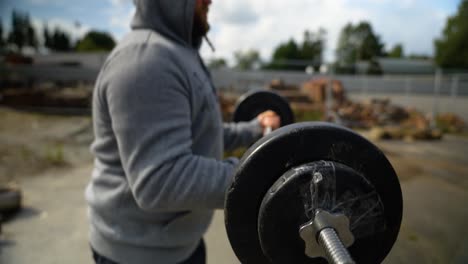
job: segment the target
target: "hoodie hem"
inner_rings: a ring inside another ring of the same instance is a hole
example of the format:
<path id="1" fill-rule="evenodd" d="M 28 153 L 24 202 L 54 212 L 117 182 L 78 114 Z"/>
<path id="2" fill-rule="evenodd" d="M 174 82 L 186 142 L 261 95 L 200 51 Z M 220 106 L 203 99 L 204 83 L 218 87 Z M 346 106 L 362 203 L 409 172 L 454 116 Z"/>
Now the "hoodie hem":
<path id="1" fill-rule="evenodd" d="M 100 234 L 97 230 L 91 226 L 90 231 L 90 244 L 92 248 L 100 254 L 116 262 L 124 264 L 127 263 L 152 264 L 156 263 L 175 264 L 185 261 L 195 250 L 199 243 L 199 240 L 190 245 L 171 248 L 162 248 L 138 246 L 138 247 L 132 245 L 120 243 L 109 239 Z"/>

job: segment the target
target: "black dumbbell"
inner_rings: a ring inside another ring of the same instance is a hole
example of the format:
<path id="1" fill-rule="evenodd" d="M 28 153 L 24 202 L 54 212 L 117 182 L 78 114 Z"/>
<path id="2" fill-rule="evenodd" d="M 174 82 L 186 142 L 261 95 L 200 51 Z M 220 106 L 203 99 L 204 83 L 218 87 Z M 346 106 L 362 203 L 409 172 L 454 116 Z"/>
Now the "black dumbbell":
<path id="1" fill-rule="evenodd" d="M 287 100 L 275 92 L 263 90 L 254 90 L 245 94 L 240 97 L 236 104 L 235 110 L 233 114 L 233 122 L 249 121 L 255 118 L 260 114 L 266 111 L 270 110 L 275 112 L 280 118 L 281 122 L 281 126 L 285 126 L 294 123 L 294 115 L 292 110 Z M 267 129 L 267 133 L 271 132 L 271 128 Z"/>
<path id="2" fill-rule="evenodd" d="M 398 235 L 402 217 L 402 195 L 400 185 L 394 169 L 381 151 L 369 141 L 352 131 L 332 124 L 320 122 L 297 123 L 278 129 L 257 142 L 245 153 L 236 170 L 231 187 L 227 191 L 225 207 L 225 221 L 228 237 L 236 255 L 242 263 L 327 263 L 327 259 L 331 263 L 380 263 L 390 251 Z"/>

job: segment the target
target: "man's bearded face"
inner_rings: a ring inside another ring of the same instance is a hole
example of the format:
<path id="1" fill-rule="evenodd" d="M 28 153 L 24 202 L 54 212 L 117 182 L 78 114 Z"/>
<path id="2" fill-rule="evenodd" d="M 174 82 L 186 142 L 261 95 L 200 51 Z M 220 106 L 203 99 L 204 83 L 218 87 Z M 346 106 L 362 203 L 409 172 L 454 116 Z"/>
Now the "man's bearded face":
<path id="1" fill-rule="evenodd" d="M 194 16 L 193 35 L 196 37 L 201 37 L 207 34 L 210 28 L 210 26 L 208 22 L 208 15 L 209 7 L 211 4 L 211 0 L 196 0 L 195 14 Z"/>

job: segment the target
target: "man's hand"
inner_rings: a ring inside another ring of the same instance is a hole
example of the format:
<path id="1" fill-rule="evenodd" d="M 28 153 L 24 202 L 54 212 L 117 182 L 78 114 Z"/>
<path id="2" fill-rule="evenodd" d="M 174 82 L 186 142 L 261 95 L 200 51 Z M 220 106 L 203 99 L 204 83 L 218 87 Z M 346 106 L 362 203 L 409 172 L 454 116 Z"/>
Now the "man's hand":
<path id="1" fill-rule="evenodd" d="M 257 118 L 258 119 L 263 130 L 264 135 L 268 132 L 276 129 L 280 127 L 281 123 L 280 117 L 274 112 L 270 110 L 268 110 L 258 115 Z"/>

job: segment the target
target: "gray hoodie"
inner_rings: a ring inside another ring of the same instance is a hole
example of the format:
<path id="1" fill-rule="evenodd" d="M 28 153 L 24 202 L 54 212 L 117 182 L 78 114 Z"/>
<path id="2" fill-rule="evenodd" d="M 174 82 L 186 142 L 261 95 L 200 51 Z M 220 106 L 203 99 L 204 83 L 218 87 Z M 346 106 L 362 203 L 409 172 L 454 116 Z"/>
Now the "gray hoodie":
<path id="1" fill-rule="evenodd" d="M 95 164 L 91 180 L 86 190 L 86 199 L 89 205 L 90 233 L 90 243 L 97 252 L 119 263 L 176 263 L 188 258 L 196 247 L 209 225 L 214 209 L 223 208 L 224 195 L 238 160 L 234 159 L 222 160 L 223 150 L 249 144 L 261 136 L 261 129 L 257 121 L 235 124 L 223 124 L 216 94 L 209 75 L 197 52 L 202 40 L 192 40 L 192 24 L 196 0 L 135 0 L 136 12 L 132 22 L 132 30 L 111 53 L 103 67 L 96 82 L 93 100 L 93 119 L 95 138 L 91 148 L 95 156 Z"/>

